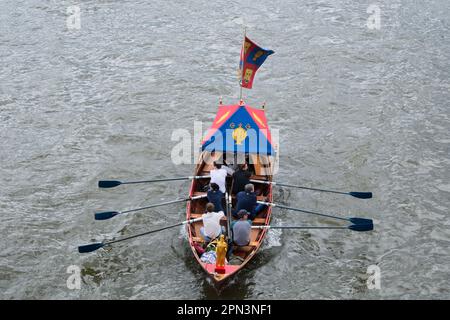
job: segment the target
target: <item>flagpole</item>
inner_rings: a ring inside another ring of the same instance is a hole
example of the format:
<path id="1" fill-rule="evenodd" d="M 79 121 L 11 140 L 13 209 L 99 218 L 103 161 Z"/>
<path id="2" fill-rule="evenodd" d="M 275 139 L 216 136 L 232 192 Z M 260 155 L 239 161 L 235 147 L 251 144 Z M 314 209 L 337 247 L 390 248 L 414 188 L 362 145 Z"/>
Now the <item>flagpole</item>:
<path id="1" fill-rule="evenodd" d="M 245 44 L 246 32 L 246 28 L 244 25 L 244 34 L 242 46 L 242 49 L 241 49 L 243 53 L 242 60 L 242 66 L 240 83 L 240 90 L 239 103 L 241 103 L 242 99 L 243 92 L 242 88 L 243 89 L 242 85 L 244 68 L 245 49 Z"/>

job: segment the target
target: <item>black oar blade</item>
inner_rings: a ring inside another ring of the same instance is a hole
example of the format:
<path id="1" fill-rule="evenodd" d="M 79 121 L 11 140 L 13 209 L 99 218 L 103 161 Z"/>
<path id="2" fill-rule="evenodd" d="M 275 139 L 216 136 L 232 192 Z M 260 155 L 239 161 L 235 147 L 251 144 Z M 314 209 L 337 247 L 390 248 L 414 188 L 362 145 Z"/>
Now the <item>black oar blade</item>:
<path id="1" fill-rule="evenodd" d="M 350 195 L 357 198 L 364 199 L 368 199 L 372 198 L 372 192 L 349 192 Z"/>
<path id="2" fill-rule="evenodd" d="M 370 231 L 373 230 L 373 225 L 372 223 L 369 223 L 365 224 L 353 224 L 348 227 L 350 230 L 362 232 L 366 231 Z"/>
<path id="3" fill-rule="evenodd" d="M 86 253 L 94 251 L 104 246 L 104 244 L 102 243 L 92 243 L 94 244 L 83 245 L 78 247 L 78 252 L 81 253 Z"/>
<path id="4" fill-rule="evenodd" d="M 354 224 L 372 224 L 373 226 L 373 221 L 372 219 L 368 219 L 362 218 L 352 217 L 354 218 L 350 218 L 349 221 Z"/>
<path id="5" fill-rule="evenodd" d="M 116 212 L 110 211 L 108 212 L 101 212 L 95 213 L 95 220 L 106 220 L 111 218 L 119 214 L 119 212 Z"/>
<path id="6" fill-rule="evenodd" d="M 98 187 L 101 188 L 112 188 L 118 186 L 122 184 L 122 182 L 114 180 L 100 180 L 98 183 Z"/>

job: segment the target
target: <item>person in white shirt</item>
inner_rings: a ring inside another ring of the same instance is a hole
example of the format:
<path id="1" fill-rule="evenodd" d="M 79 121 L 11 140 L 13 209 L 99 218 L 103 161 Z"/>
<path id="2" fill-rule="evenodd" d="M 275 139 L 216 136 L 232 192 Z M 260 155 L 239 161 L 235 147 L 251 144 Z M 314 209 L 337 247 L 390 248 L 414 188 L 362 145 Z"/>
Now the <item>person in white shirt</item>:
<path id="1" fill-rule="evenodd" d="M 223 230 L 220 224 L 221 218 L 224 217 L 224 211 L 214 212 L 214 204 L 208 203 L 206 206 L 206 213 L 202 215 L 203 221 L 204 226 L 200 228 L 200 232 L 205 241 L 208 242 L 222 234 Z"/>
<path id="2" fill-rule="evenodd" d="M 225 194 L 226 192 L 226 188 L 225 183 L 227 175 L 227 171 L 220 163 L 214 162 L 215 169 L 211 170 L 210 172 L 211 180 L 210 178 L 210 183 L 215 183 L 219 186 L 219 190 Z"/>

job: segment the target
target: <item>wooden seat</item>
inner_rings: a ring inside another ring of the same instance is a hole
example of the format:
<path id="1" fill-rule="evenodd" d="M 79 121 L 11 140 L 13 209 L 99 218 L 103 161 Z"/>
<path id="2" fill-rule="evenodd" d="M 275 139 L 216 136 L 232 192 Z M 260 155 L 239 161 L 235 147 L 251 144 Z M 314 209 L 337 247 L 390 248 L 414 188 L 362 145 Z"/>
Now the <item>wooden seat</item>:
<path id="1" fill-rule="evenodd" d="M 199 196 L 203 196 L 207 195 L 207 192 L 205 192 L 195 191 L 193 195 L 193 197 Z"/>
<path id="2" fill-rule="evenodd" d="M 256 218 L 253 220 L 253 224 L 265 224 L 266 218 Z"/>
<path id="3" fill-rule="evenodd" d="M 258 175 L 254 174 L 252 175 L 251 175 L 250 179 L 252 180 L 256 180 L 267 181 L 267 176 L 262 175 Z"/>
<path id="4" fill-rule="evenodd" d="M 258 244 L 258 242 L 254 241 L 252 242 L 250 242 L 249 245 L 245 246 L 234 246 L 233 252 L 234 251 L 236 253 L 243 252 L 247 252 L 253 251 Z"/>

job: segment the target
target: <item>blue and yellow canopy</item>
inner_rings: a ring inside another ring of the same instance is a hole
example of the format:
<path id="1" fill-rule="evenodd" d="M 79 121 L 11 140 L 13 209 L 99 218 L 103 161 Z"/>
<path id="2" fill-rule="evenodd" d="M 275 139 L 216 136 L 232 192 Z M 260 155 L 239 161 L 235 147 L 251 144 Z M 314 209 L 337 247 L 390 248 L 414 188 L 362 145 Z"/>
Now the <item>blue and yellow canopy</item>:
<path id="1" fill-rule="evenodd" d="M 264 110 L 253 108 L 247 105 L 231 105 L 227 106 L 220 106 L 215 119 L 202 142 L 202 151 L 206 150 L 211 152 L 216 151 L 231 153 L 249 153 L 265 155 L 274 155 L 275 151 L 272 145 L 271 136 Z"/>

